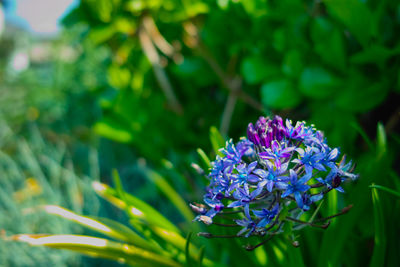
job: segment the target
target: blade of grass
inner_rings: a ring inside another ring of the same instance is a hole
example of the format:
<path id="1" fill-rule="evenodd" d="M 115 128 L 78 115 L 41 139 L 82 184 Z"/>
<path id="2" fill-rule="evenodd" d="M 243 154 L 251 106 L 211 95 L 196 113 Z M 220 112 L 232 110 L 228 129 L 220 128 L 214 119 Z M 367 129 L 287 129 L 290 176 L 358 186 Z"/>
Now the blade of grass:
<path id="1" fill-rule="evenodd" d="M 395 196 L 400 197 L 400 192 L 398 192 L 389 188 L 379 185 L 378 185 L 373 184 L 369 186 L 370 188 L 377 189 L 387 192 Z"/>
<path id="2" fill-rule="evenodd" d="M 200 249 L 199 253 L 198 266 L 201 267 L 202 267 L 202 263 L 204 256 L 205 248 L 203 245 Z"/>
<path id="3" fill-rule="evenodd" d="M 145 172 L 147 176 L 159 189 L 171 202 L 176 208 L 183 216 L 188 223 L 191 223 L 194 217 L 194 215 L 190 209 L 188 204 L 186 202 L 175 190 L 167 181 L 166 179 L 156 172 L 146 168 Z"/>
<path id="4" fill-rule="evenodd" d="M 211 168 L 211 164 L 210 160 L 206 154 L 202 149 L 199 148 L 196 150 L 198 154 L 202 160 L 203 162 L 207 167 L 207 168 Z"/>
<path id="5" fill-rule="evenodd" d="M 375 231 L 374 244 L 374 248 L 371 261 L 370 262 L 370 266 L 385 266 L 386 239 L 385 232 L 384 216 L 380 202 L 380 199 L 376 188 L 372 188 L 371 192 L 372 196 L 374 215 L 374 225 Z"/>
<path id="6" fill-rule="evenodd" d="M 186 250 L 186 239 L 179 234 L 178 233 L 169 231 L 163 228 L 162 228 L 155 226 L 151 226 L 152 231 L 165 241 L 179 249 L 180 251 L 185 252 Z M 196 261 L 200 260 L 199 259 L 199 249 L 195 246 L 192 243 L 190 251 L 190 257 Z M 209 259 L 205 258 L 204 258 L 203 262 L 205 266 L 213 266 L 213 264 Z"/>
<path id="7" fill-rule="evenodd" d="M 192 263 L 190 255 L 190 242 L 192 234 L 192 232 L 189 232 L 186 239 L 185 253 L 186 261 L 186 266 L 190 267 L 191 265 L 192 267 Z"/>
<path id="8" fill-rule="evenodd" d="M 92 218 L 85 216 L 79 215 L 71 211 L 61 207 L 53 205 L 46 205 L 42 208 L 47 212 L 45 213 L 56 215 L 79 224 L 87 228 L 115 239 L 133 244 L 136 246 L 152 250 L 156 250 L 156 248 L 150 244 L 136 233 L 124 225 L 112 220 L 104 218 Z"/>
<path id="9" fill-rule="evenodd" d="M 370 151 L 371 150 L 372 150 L 374 146 L 373 147 L 373 142 L 371 140 L 368 136 L 367 134 L 356 121 L 354 121 L 350 123 L 350 124 L 361 136 L 367 145 Z"/>
<path id="10" fill-rule="evenodd" d="M 378 124 L 377 131 L 377 157 L 380 158 L 384 156 L 387 150 L 387 139 L 385 129 L 383 124 L 379 122 Z"/>
<path id="11" fill-rule="evenodd" d="M 216 127 L 212 126 L 210 129 L 210 140 L 214 151 L 216 155 L 223 156 L 222 152 L 219 151 L 220 148 L 225 146 L 225 142 L 224 139 Z"/>
<path id="12" fill-rule="evenodd" d="M 126 201 L 122 201 L 118 196 L 116 190 L 104 184 L 97 182 L 92 183 L 94 189 L 99 195 L 109 201 L 110 203 L 123 210 L 126 210 L 127 206 L 129 211 L 132 216 L 147 223 L 151 225 L 155 225 L 174 232 L 179 234 L 180 230 L 178 228 L 154 208 L 143 201 L 137 198 L 130 194 L 125 192 Z"/>

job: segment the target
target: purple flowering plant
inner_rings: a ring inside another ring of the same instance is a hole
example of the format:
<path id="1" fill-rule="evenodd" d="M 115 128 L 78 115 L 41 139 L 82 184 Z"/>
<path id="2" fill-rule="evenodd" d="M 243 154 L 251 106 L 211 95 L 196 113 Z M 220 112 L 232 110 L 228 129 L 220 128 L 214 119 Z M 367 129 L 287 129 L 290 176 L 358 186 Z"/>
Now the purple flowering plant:
<path id="1" fill-rule="evenodd" d="M 249 123 L 247 130 L 247 138 L 243 137 L 235 145 L 231 139 L 226 144 L 225 148 L 220 149 L 221 154 L 211 163 L 211 169 L 208 175 L 210 183 L 203 198 L 205 204 L 191 204 L 192 209 L 199 214 L 194 220 L 210 225 L 227 226 L 240 228 L 234 236 L 221 236 L 209 233 L 198 233 L 206 237 L 229 237 L 272 236 L 282 232 L 287 221 L 292 221 L 293 231 L 308 226 L 326 228 L 329 224 L 328 220 L 336 216 L 346 213 L 351 206 L 347 207 L 337 214 L 311 222 L 301 221 L 300 216 L 312 208 L 332 190 L 344 192 L 341 184 L 348 180 L 354 180 L 359 176 L 352 173 L 354 166 L 351 161 L 347 162 L 345 156 L 340 157 L 340 149 L 329 147 L 321 131 L 316 130 L 313 125 L 308 125 L 304 122 L 298 122 L 294 125 L 290 120 L 283 121 L 281 117 L 277 116 L 271 118 L 261 116 L 255 124 Z M 251 250 L 265 242 L 247 247 Z M 231 220 L 231 224 L 224 223 L 227 219 Z M 316 223 L 327 221 L 324 225 Z"/>

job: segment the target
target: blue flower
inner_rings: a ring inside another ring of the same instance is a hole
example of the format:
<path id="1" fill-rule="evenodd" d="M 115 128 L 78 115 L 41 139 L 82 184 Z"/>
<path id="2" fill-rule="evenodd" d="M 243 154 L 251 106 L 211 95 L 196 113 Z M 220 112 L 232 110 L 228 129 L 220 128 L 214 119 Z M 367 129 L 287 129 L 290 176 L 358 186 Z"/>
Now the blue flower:
<path id="1" fill-rule="evenodd" d="M 228 208 L 243 207 L 244 207 L 244 211 L 247 216 L 250 217 L 249 206 L 249 204 L 260 194 L 263 188 L 262 187 L 258 187 L 255 189 L 250 193 L 249 189 L 247 188 L 237 188 L 237 190 L 233 193 L 233 197 L 237 200 L 228 205 Z"/>
<path id="2" fill-rule="evenodd" d="M 238 165 L 236 168 L 236 172 L 237 170 L 238 174 L 232 174 L 231 177 L 231 184 L 228 189 L 229 193 L 230 192 L 237 188 L 241 186 L 247 187 L 248 190 L 249 182 L 254 183 L 258 181 L 259 179 L 256 175 L 252 174 L 251 174 L 258 164 L 256 160 L 248 165 L 244 164 Z"/>
<path id="3" fill-rule="evenodd" d="M 305 122 L 302 122 L 298 121 L 295 126 L 292 126 L 292 122 L 288 119 L 286 121 L 286 129 L 285 134 L 288 138 L 297 140 L 304 139 L 305 139 L 306 135 L 306 133 L 304 130 L 305 126 Z"/>
<path id="4" fill-rule="evenodd" d="M 263 169 L 257 169 L 253 171 L 256 174 L 261 178 L 261 180 L 257 186 L 262 187 L 266 186 L 267 190 L 271 193 L 275 184 L 278 188 L 280 188 L 284 187 L 284 183 L 287 179 L 289 177 L 282 175 L 287 171 L 288 165 L 289 164 L 283 164 L 278 168 L 274 166 L 274 165 L 267 161 L 265 163 L 267 167 L 268 171 L 267 171 Z"/>
<path id="5" fill-rule="evenodd" d="M 236 148 L 231 138 L 230 140 L 226 142 L 226 148 L 222 149 L 221 151 L 225 156 L 224 160 L 229 164 L 231 165 L 238 164 L 241 162 L 241 156 L 242 156 Z"/>
<path id="6" fill-rule="evenodd" d="M 279 210 L 279 204 L 277 204 L 271 209 L 273 210 L 269 210 L 264 208 L 260 211 L 261 210 L 252 210 L 254 215 L 258 218 L 262 219 L 257 223 L 256 227 L 264 227 L 269 224 L 270 224 L 277 214 Z"/>
<path id="7" fill-rule="evenodd" d="M 241 236 L 244 232 L 245 234 L 246 232 L 245 237 L 248 237 L 255 231 L 256 227 L 256 223 L 251 219 L 250 214 L 248 217 L 247 215 L 244 219 L 236 220 L 234 221 L 239 225 L 245 227 L 237 233 L 237 236 Z"/>
<path id="8" fill-rule="evenodd" d="M 298 179 L 297 177 L 297 173 L 291 169 L 290 170 L 290 178 L 289 183 L 291 184 L 287 184 L 287 186 L 286 191 L 280 196 L 283 198 L 293 194 L 299 208 L 303 208 L 303 204 L 302 193 L 310 189 L 310 186 L 309 186 L 304 183 L 309 182 L 307 181 L 311 179 L 311 173 L 306 173 L 302 178 Z"/>
<path id="9" fill-rule="evenodd" d="M 303 205 L 302 209 L 305 211 L 309 210 L 311 205 L 312 204 L 322 199 L 324 195 L 323 194 L 311 195 L 310 195 L 306 193 L 302 195 Z"/>
<path id="10" fill-rule="evenodd" d="M 321 171 L 327 171 L 321 162 L 325 157 L 325 153 L 321 152 L 318 148 L 314 147 L 306 147 L 305 149 L 299 148 L 295 149 L 299 154 L 300 158 L 292 160 L 293 163 L 296 163 L 304 165 L 306 173 L 312 173 L 312 172 L 314 168 Z"/>

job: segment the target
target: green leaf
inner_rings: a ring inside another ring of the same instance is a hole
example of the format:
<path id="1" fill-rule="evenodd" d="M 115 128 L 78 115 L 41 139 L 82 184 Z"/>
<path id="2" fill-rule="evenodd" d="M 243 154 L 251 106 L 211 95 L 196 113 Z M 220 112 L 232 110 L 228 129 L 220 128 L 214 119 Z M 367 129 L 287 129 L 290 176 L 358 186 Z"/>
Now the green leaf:
<path id="1" fill-rule="evenodd" d="M 322 17 L 318 17 L 312 22 L 311 29 L 311 37 L 313 41 L 314 45 L 315 51 L 320 57 L 324 63 L 337 69 L 344 71 L 346 66 L 346 54 L 343 37 L 343 33 L 333 25 L 331 23 L 328 19 Z"/>
<path id="2" fill-rule="evenodd" d="M 371 151 L 373 148 L 373 144 L 372 140 L 368 137 L 367 133 L 362 129 L 360 125 L 357 121 L 354 121 L 350 123 L 351 126 L 357 130 L 357 131 L 361 136 L 364 140 L 368 146 L 368 147 Z"/>
<path id="3" fill-rule="evenodd" d="M 190 267 L 191 265 L 192 267 L 192 262 L 190 256 L 190 242 L 192 234 L 192 232 L 189 232 L 186 239 L 185 253 L 186 261 L 186 265 Z"/>
<path id="4" fill-rule="evenodd" d="M 209 7 L 206 3 L 200 2 L 193 2 L 186 8 L 185 12 L 186 11 L 188 18 L 191 18 L 201 14 L 205 14 L 209 12 Z"/>
<path id="5" fill-rule="evenodd" d="M 101 238 L 79 235 L 17 235 L 12 237 L 13 240 L 24 242 L 34 246 L 45 246 L 53 248 L 70 250 L 94 257 L 106 258 L 136 266 L 182 266 L 173 260 L 162 255 L 153 253 L 149 251 L 127 244 L 116 242 Z"/>
<path id="6" fill-rule="evenodd" d="M 340 92 L 337 96 L 337 106 L 342 109 L 354 112 L 365 112 L 379 105 L 386 97 L 388 93 L 389 89 L 386 81 L 371 82 L 367 80 L 361 74 L 355 73 L 349 76 L 348 82 L 346 82 L 346 88 Z"/>
<path id="7" fill-rule="evenodd" d="M 304 70 L 301 76 L 300 81 L 300 89 L 303 94 L 311 98 L 320 99 L 327 98 L 332 95 L 339 84 L 338 80 L 331 73 L 320 67 L 309 67 Z"/>
<path id="8" fill-rule="evenodd" d="M 379 159 L 383 157 L 386 153 L 387 149 L 387 139 L 385 129 L 382 123 L 380 122 L 379 121 L 377 128 L 377 158 Z"/>
<path id="9" fill-rule="evenodd" d="M 159 189 L 170 201 L 189 223 L 193 220 L 194 216 L 191 210 L 186 202 L 165 179 L 165 178 L 160 175 L 156 172 L 149 169 L 145 170 L 146 175 Z"/>
<path id="10" fill-rule="evenodd" d="M 255 258 L 256 256 L 257 260 L 261 266 L 268 266 L 268 260 L 267 255 L 263 246 L 260 246 L 254 250 Z"/>
<path id="11" fill-rule="evenodd" d="M 368 187 L 372 188 L 379 189 L 383 191 L 387 192 L 395 196 L 400 197 L 400 192 L 398 192 L 392 189 L 379 185 L 377 185 L 373 184 Z"/>
<path id="12" fill-rule="evenodd" d="M 301 54 L 298 50 L 289 50 L 285 55 L 282 65 L 282 69 L 283 73 L 290 77 L 298 77 L 300 74 L 303 68 L 303 63 L 302 59 Z"/>
<path id="13" fill-rule="evenodd" d="M 129 69 L 119 66 L 115 65 L 111 65 L 108 70 L 108 74 L 107 77 L 110 84 L 112 86 L 115 88 L 120 89 L 126 88 L 130 85 L 131 81 L 131 74 Z"/>
<path id="14" fill-rule="evenodd" d="M 205 248 L 203 245 L 200 249 L 198 261 L 198 266 L 201 267 L 202 267 L 202 264 L 204 256 Z"/>
<path id="15" fill-rule="evenodd" d="M 214 152 L 218 155 L 223 156 L 222 152 L 219 151 L 220 148 L 225 147 L 225 141 L 224 139 L 216 127 L 212 126 L 210 129 L 210 139 Z"/>
<path id="16" fill-rule="evenodd" d="M 379 45 L 374 44 L 357 53 L 353 55 L 350 59 L 351 62 L 357 64 L 361 64 L 372 63 L 377 64 L 383 67 L 387 60 L 391 57 L 400 54 L 400 46 L 398 46 L 394 49 L 390 49 L 386 47 Z"/>
<path id="17" fill-rule="evenodd" d="M 118 120 L 113 117 L 105 117 L 99 121 L 93 126 L 93 130 L 98 134 L 105 137 L 118 142 L 125 143 L 129 143 L 133 141 L 134 140 L 134 136 L 130 127 L 124 124 L 119 122 L 119 120 Z"/>
<path id="18" fill-rule="evenodd" d="M 116 33 L 116 29 L 111 25 L 102 25 L 91 29 L 91 30 L 88 35 L 88 37 L 95 45 L 99 45 L 107 41 L 112 38 L 115 33 Z"/>
<path id="19" fill-rule="evenodd" d="M 367 45 L 372 36 L 372 24 L 371 22 L 372 14 L 366 5 L 366 4 L 359 0 L 324 0 L 324 2 L 330 14 L 331 14 L 344 24 L 355 37 L 363 46 Z"/>
<path id="20" fill-rule="evenodd" d="M 370 262 L 370 266 L 385 266 L 386 242 L 384 216 L 379 197 L 378 192 L 375 188 L 372 188 L 372 196 L 374 215 L 374 227 L 375 231 L 374 244 L 374 248 L 371 261 Z"/>
<path id="21" fill-rule="evenodd" d="M 274 76 L 281 73 L 275 64 L 268 63 L 267 59 L 263 59 L 259 56 L 257 57 L 249 57 L 243 60 L 241 67 L 241 72 L 245 81 L 249 84 L 256 84 L 261 82 L 267 78 Z"/>
<path id="22" fill-rule="evenodd" d="M 280 109 L 297 107 L 301 100 L 301 96 L 296 90 L 290 82 L 286 80 L 277 80 L 265 84 L 262 86 L 261 91 L 262 101 L 264 105 L 270 108 Z"/>
<path id="23" fill-rule="evenodd" d="M 150 227 L 154 233 L 155 233 L 161 238 L 169 244 L 173 245 L 181 251 L 185 253 L 186 249 L 187 240 L 179 234 L 175 232 L 170 231 L 160 227 L 154 226 Z M 196 261 L 199 261 L 201 256 L 198 248 L 192 244 L 191 246 L 190 253 L 190 257 Z M 212 262 L 208 259 L 204 258 L 203 262 L 205 266 L 213 266 Z"/>
<path id="24" fill-rule="evenodd" d="M 210 160 L 206 154 L 202 149 L 199 148 L 196 150 L 198 154 L 204 163 L 208 168 L 211 168 L 211 164 Z"/>

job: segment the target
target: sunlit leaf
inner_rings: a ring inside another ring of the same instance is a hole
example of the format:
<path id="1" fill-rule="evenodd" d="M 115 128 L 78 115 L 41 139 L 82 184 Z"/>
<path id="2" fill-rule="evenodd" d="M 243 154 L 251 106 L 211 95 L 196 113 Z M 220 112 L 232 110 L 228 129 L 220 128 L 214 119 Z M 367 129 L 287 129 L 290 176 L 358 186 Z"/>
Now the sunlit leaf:
<path id="1" fill-rule="evenodd" d="M 137 198 L 126 192 L 124 194 L 127 202 L 122 201 L 118 196 L 116 190 L 104 184 L 93 182 L 93 187 L 98 194 L 120 209 L 129 211 L 130 215 L 151 225 L 156 225 L 165 229 L 167 229 L 177 233 L 181 232 L 178 228 L 155 209 L 143 201 Z"/>
<path id="2" fill-rule="evenodd" d="M 134 137 L 132 132 L 130 128 L 123 124 L 118 122 L 118 120 L 111 118 L 106 117 L 96 123 L 93 128 L 96 133 L 103 136 L 116 141 L 124 143 L 129 143 L 133 141 Z"/>
<path id="3" fill-rule="evenodd" d="M 66 249 L 81 253 L 90 256 L 110 259 L 136 266 L 180 266 L 182 265 L 171 259 L 159 254 L 155 254 L 149 251 L 130 245 L 112 241 L 106 239 L 94 237 L 78 235 L 29 235 L 25 234 L 23 235 L 17 235 L 12 237 L 13 240 L 24 242 L 34 246 L 45 246 L 60 249 Z"/>
<path id="4" fill-rule="evenodd" d="M 131 243 L 137 246 L 148 249 L 155 249 L 149 243 L 133 231 L 127 227 L 115 221 L 105 218 L 92 218 L 85 216 L 79 215 L 71 211 L 58 206 L 52 205 L 46 205 L 42 207 L 47 213 L 57 215 L 65 219 L 72 221 L 92 230 L 103 234 L 109 237 L 126 242 Z"/>

